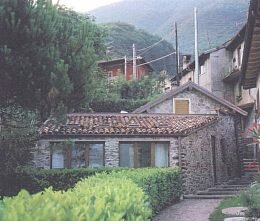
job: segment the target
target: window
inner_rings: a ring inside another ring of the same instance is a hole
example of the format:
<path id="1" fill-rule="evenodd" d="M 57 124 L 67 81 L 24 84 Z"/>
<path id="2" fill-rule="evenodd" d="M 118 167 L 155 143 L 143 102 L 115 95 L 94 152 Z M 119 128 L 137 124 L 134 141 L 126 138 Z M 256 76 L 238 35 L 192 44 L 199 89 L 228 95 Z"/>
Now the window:
<path id="1" fill-rule="evenodd" d="M 189 103 L 190 105 L 189 99 L 174 99 L 174 103 L 173 101 L 174 106 L 173 109 L 175 114 L 189 114 L 189 108 L 190 110 Z"/>
<path id="2" fill-rule="evenodd" d="M 200 74 L 203 75 L 201 74 L 206 74 L 207 72 L 207 65 L 208 64 L 204 63 L 205 64 L 200 66 L 201 68 Z"/>
<path id="3" fill-rule="evenodd" d="M 103 143 L 94 143 L 76 142 L 71 148 L 67 149 L 60 149 L 52 148 L 51 155 L 51 168 L 78 168 L 86 166 L 93 167 L 99 167 L 104 165 L 104 147 Z"/>
<path id="4" fill-rule="evenodd" d="M 241 46 L 239 46 L 237 50 L 237 55 L 238 63 L 238 67 L 242 66 L 241 65 Z"/>
<path id="5" fill-rule="evenodd" d="M 168 143 L 163 143 L 143 142 L 135 142 L 131 143 L 120 143 L 120 166 L 125 167 L 133 167 L 137 168 L 142 167 L 167 167 L 168 165 L 168 157 L 169 147 Z"/>
<path id="6" fill-rule="evenodd" d="M 64 168 L 64 158 L 63 151 L 61 150 L 53 150 L 52 153 L 52 168 Z"/>

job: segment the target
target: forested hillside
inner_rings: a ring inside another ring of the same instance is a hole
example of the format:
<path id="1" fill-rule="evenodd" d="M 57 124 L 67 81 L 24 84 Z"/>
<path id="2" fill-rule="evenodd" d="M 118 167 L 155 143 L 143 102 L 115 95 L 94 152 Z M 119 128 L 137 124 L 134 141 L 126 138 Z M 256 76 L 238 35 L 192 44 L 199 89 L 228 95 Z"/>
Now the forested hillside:
<path id="1" fill-rule="evenodd" d="M 132 46 L 135 42 L 137 52 L 137 56 L 143 57 L 146 61 L 150 61 L 171 53 L 175 51 L 174 50 L 172 44 L 164 40 L 160 42 L 161 37 L 156 36 L 139 29 L 137 29 L 133 26 L 125 23 L 116 22 L 118 23 L 109 23 L 102 26 L 106 29 L 107 36 L 105 39 L 108 49 L 108 54 L 111 58 L 120 57 L 126 56 L 130 58 L 132 57 Z M 159 72 L 166 69 L 169 74 L 175 74 L 175 54 L 170 56 L 156 62 L 150 63 L 156 72 Z M 148 49 L 142 51 L 142 49 L 148 47 Z M 151 45 L 155 45 L 150 48 Z"/>
<path id="2" fill-rule="evenodd" d="M 98 23 L 117 22 L 119 21 L 128 23 L 134 25 L 138 28 L 142 28 L 150 33 L 156 34 L 163 37 L 171 42 L 174 42 L 174 22 L 178 22 L 180 41 L 180 50 L 185 53 L 192 53 L 194 41 L 193 39 L 194 31 L 193 29 L 194 25 L 193 8 L 198 7 L 199 35 L 199 45 L 201 51 L 221 44 L 233 36 L 242 26 L 246 20 L 248 5 L 248 0 L 215 0 L 213 1 L 205 0 L 124 0 L 121 2 L 99 8 L 88 13 L 95 16 Z"/>

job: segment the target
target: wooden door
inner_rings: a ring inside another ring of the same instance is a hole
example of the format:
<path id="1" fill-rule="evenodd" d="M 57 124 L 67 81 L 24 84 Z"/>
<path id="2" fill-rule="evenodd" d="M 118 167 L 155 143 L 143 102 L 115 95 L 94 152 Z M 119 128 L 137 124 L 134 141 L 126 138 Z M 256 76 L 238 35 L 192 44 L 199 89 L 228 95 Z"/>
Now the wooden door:
<path id="1" fill-rule="evenodd" d="M 217 184 L 217 175 L 216 160 L 216 140 L 215 136 L 211 136 L 211 142 L 212 154 L 212 158 L 213 174 L 213 178 L 214 184 Z"/>

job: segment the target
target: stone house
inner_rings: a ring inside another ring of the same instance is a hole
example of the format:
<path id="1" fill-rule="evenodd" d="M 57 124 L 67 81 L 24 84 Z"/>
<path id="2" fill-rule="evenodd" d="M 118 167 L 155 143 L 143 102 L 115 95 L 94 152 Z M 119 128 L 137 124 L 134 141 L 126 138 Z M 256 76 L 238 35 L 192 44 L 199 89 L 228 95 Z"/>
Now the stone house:
<path id="1" fill-rule="evenodd" d="M 230 62 L 231 60 L 231 54 L 227 51 L 226 47 L 228 42 L 216 48 L 210 49 L 202 53 L 199 57 L 199 80 L 198 85 L 210 91 L 217 96 L 226 100 L 233 103 L 234 99 L 233 87 L 229 84 L 223 81 L 223 79 L 231 68 Z M 195 61 L 191 61 L 188 65 L 186 59 L 183 59 L 183 65 L 184 69 L 179 73 L 179 82 L 181 86 L 191 80 L 194 82 Z M 176 76 L 171 80 L 176 82 Z M 190 58 L 185 55 L 184 58 Z"/>
<path id="2" fill-rule="evenodd" d="M 250 2 L 248 17 L 247 26 L 245 35 L 245 39 L 242 66 L 241 68 L 240 87 L 244 87 L 240 90 L 242 91 L 241 96 L 241 102 L 249 99 L 245 99 L 244 93 L 247 92 L 251 100 L 249 108 L 250 108 L 248 122 L 260 123 L 260 10 L 259 12 L 260 4 L 260 0 L 251 1 Z M 258 160 L 260 163 L 260 153 L 259 144 L 255 144 L 254 149 L 253 158 Z"/>
<path id="3" fill-rule="evenodd" d="M 191 82 L 165 94 L 160 98 L 138 109 L 134 113 L 120 114 L 69 114 L 66 124 L 58 124 L 51 120 L 46 121 L 40 130 L 41 138 L 34 152 L 34 163 L 36 167 L 47 168 L 57 168 L 91 166 L 111 166 L 144 167 L 150 166 L 163 167 L 179 165 L 182 169 L 184 180 L 185 193 L 193 193 L 199 190 L 203 190 L 216 184 L 240 175 L 240 146 L 241 140 L 239 135 L 240 127 L 240 115 L 246 116 L 247 113 L 229 102 L 217 97 L 210 92 Z"/>
<path id="4" fill-rule="evenodd" d="M 210 91 L 216 96 L 227 100 L 248 113 L 245 117 L 241 116 L 241 125 L 242 135 L 245 141 L 245 149 L 251 141 L 248 131 L 259 118 L 259 106 L 260 101 L 259 94 L 259 84 L 260 86 L 259 69 L 260 66 L 259 61 L 260 56 L 259 43 L 259 33 L 260 15 L 259 10 L 260 0 L 252 0 L 250 3 L 247 22 L 237 34 L 231 39 L 222 45 L 204 52 L 199 57 L 199 63 L 200 67 L 199 80 L 198 84 Z M 195 61 L 187 63 L 184 58 L 184 69 L 179 73 L 180 85 L 183 85 L 194 78 Z M 245 157 L 256 158 L 256 152 L 251 156 L 247 156 Z M 171 80 L 176 81 L 176 76 Z"/>

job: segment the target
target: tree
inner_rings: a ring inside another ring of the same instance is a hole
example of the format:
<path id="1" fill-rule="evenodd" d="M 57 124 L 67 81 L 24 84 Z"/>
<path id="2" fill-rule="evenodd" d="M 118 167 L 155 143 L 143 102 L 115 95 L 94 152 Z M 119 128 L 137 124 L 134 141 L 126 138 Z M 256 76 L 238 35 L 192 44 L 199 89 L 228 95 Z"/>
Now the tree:
<path id="1" fill-rule="evenodd" d="M 27 166 L 31 158 L 31 150 L 35 145 L 35 141 L 37 138 L 36 124 L 38 123 L 37 115 L 34 112 L 23 109 L 17 106 L 12 106 L 14 107 L 2 108 L 0 110 L 0 163 L 0 197 L 6 195 L 14 194 L 15 192 L 19 190 L 19 183 L 17 180 L 17 174 L 16 169 L 22 166 Z"/>
<path id="2" fill-rule="evenodd" d="M 51 0 L 2 0 L 0 3 L 0 64 L 0 105 L 5 106 L 9 106 L 15 104 L 32 109 L 37 109 L 41 114 L 42 119 L 46 119 L 52 111 L 57 109 L 60 105 L 72 110 L 77 110 L 83 105 L 87 104 L 92 100 L 94 88 L 93 85 L 95 69 L 95 61 L 101 56 L 104 51 L 102 43 L 103 32 L 97 27 L 89 17 L 80 15 L 72 11 L 57 5 L 53 5 Z"/>
<path id="3" fill-rule="evenodd" d="M 155 75 L 153 76 L 145 76 L 139 80 L 134 80 L 128 81 L 122 76 L 118 77 L 112 81 L 108 81 L 104 78 L 103 80 L 99 81 L 99 85 L 96 86 L 97 90 L 96 98 L 90 105 L 92 109 L 97 112 L 119 112 L 122 110 L 130 112 L 141 106 L 154 99 L 163 92 L 163 88 L 165 80 L 165 77 L 162 75 Z"/>
<path id="4" fill-rule="evenodd" d="M 89 17 L 81 15 L 58 5 L 53 5 L 51 0 L 0 0 L 0 103 L 0 182 L 0 193 L 11 194 L 15 189 L 7 190 L 16 178 L 16 169 L 20 166 L 27 165 L 31 158 L 31 148 L 35 146 L 37 121 L 41 122 L 54 113 L 75 110 L 79 110 L 82 106 L 86 106 L 93 98 L 95 87 L 95 61 L 103 55 L 104 49 L 102 42 L 103 33 L 93 22 Z"/>

